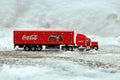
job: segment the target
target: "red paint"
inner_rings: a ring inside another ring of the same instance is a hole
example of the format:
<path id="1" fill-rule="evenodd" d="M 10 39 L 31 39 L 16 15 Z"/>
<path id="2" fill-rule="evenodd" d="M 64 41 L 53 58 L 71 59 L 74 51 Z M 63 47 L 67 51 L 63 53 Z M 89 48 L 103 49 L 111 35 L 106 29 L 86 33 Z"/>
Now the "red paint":
<path id="1" fill-rule="evenodd" d="M 86 46 L 91 46 L 91 40 L 92 39 L 88 38 L 86 40 L 87 45 L 86 43 Z"/>
<path id="2" fill-rule="evenodd" d="M 77 34 L 76 39 L 76 45 L 78 46 L 85 47 L 86 45 L 86 39 L 87 37 L 83 34 Z"/>
<path id="3" fill-rule="evenodd" d="M 86 47 L 86 46 L 90 46 L 91 44 L 91 39 L 86 36 L 83 34 L 77 34 L 76 38 L 76 42 L 77 46 Z"/>
<path id="4" fill-rule="evenodd" d="M 70 30 L 63 30 L 65 31 L 57 30 L 58 31 L 52 30 L 35 30 L 37 31 L 33 30 L 15 30 L 14 33 L 14 44 L 63 44 L 74 45 L 74 31 Z"/>
<path id="5" fill-rule="evenodd" d="M 93 41 L 92 40 L 91 45 L 92 50 L 94 47 L 98 47 L 98 42 L 97 41 Z"/>

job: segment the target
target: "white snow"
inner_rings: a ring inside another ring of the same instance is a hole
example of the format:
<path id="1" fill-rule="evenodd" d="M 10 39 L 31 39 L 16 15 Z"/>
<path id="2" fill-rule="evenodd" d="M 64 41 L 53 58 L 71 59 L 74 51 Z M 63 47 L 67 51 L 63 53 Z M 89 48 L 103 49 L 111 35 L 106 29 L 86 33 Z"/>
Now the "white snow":
<path id="1" fill-rule="evenodd" d="M 59 60 L 49 59 L 45 59 L 41 60 L 41 63 L 44 62 L 44 65 L 41 64 L 39 67 L 39 65 L 33 66 L 23 66 L 25 65 L 21 66 L 15 65 L 7 66 L 9 65 L 4 65 L 1 67 L 0 68 L 0 80 L 49 80 L 47 79 L 52 80 L 81 80 L 79 79 L 86 80 L 104 80 L 102 79 L 107 80 L 119 80 L 120 78 L 119 73 L 108 73 L 99 71 L 99 69 L 95 69 L 89 68 L 85 66 L 82 66 L 74 62 L 70 61 Z"/>

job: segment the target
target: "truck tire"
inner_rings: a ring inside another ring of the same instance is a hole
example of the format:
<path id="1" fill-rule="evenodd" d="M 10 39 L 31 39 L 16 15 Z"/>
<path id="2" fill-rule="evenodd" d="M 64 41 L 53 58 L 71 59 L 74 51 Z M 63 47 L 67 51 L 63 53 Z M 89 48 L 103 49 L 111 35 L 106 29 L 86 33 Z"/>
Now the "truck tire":
<path id="1" fill-rule="evenodd" d="M 62 49 L 63 51 L 67 51 L 67 47 L 65 46 L 63 46 Z"/>
<path id="2" fill-rule="evenodd" d="M 69 46 L 68 50 L 71 51 L 73 51 L 73 47 L 71 46 Z"/>
<path id="3" fill-rule="evenodd" d="M 31 51 L 36 51 L 36 47 L 32 46 L 34 47 L 31 47 Z"/>
<path id="4" fill-rule="evenodd" d="M 29 51 L 30 49 L 30 47 L 26 46 L 24 48 L 25 51 Z"/>
<path id="5" fill-rule="evenodd" d="M 98 46 L 94 46 L 94 48 L 92 49 L 98 50 Z"/>
<path id="6" fill-rule="evenodd" d="M 42 49 L 42 47 L 37 47 L 37 49 L 36 47 L 37 51 L 41 51 Z"/>

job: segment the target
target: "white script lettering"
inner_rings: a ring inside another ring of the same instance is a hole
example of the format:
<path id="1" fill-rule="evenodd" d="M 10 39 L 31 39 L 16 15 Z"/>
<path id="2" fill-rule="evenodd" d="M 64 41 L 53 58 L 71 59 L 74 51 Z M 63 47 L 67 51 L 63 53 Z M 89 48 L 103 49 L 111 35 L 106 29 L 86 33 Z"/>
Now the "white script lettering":
<path id="1" fill-rule="evenodd" d="M 37 35 L 33 35 L 27 36 L 28 35 L 23 35 L 22 38 L 22 40 L 37 40 L 38 39 Z"/>

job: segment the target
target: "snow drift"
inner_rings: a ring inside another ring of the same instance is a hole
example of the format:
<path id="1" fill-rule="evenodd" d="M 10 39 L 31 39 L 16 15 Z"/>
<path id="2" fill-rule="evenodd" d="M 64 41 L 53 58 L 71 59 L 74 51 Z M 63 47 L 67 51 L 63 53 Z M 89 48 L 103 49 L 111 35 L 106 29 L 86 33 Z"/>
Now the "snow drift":
<path id="1" fill-rule="evenodd" d="M 88 1 L 90 0 L 77 0 L 73 1 L 67 0 L 34 0 L 36 1 L 30 0 L 11 0 L 9 1 L 1 0 L 0 7 L 0 27 L 5 27 L 15 29 L 47 29 L 45 28 L 54 29 L 73 29 L 77 32 L 81 32 L 87 34 L 89 34 L 94 35 L 92 34 L 103 36 L 120 36 L 120 26 L 119 28 L 120 22 L 120 4 L 119 0 L 99 0 L 101 1 L 94 0 Z"/>

